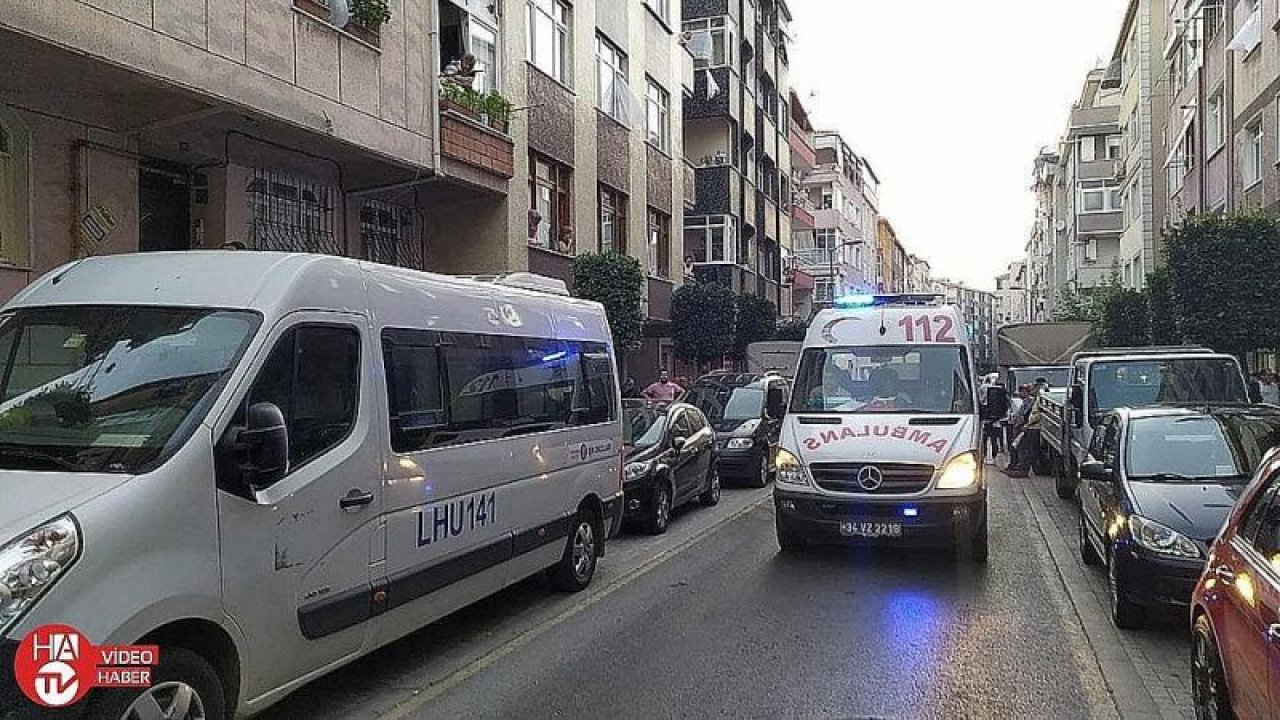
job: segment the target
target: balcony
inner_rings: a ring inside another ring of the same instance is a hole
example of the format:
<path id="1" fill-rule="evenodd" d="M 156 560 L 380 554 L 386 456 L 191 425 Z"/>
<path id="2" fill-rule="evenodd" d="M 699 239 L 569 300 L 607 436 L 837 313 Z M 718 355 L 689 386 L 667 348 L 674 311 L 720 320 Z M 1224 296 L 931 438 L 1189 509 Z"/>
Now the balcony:
<path id="1" fill-rule="evenodd" d="M 733 200 L 737 197 L 740 185 L 739 174 L 729 165 L 713 165 L 694 169 L 695 181 L 695 202 L 691 214 L 702 215 L 717 215 L 730 214 L 733 206 Z"/>
<path id="2" fill-rule="evenodd" d="M 674 289 L 673 284 L 669 281 L 650 277 L 647 282 L 648 288 L 648 320 L 669 321 L 671 316 L 671 308 Z"/>
<path id="3" fill-rule="evenodd" d="M 529 246 L 528 250 L 529 272 L 562 280 L 570 287 L 573 287 L 574 273 L 574 258 L 570 256 L 534 246 Z"/>
<path id="4" fill-rule="evenodd" d="M 793 200 L 791 208 L 792 230 L 812 230 L 815 226 L 815 220 L 812 208 L 814 206 L 803 195 L 793 194 Z"/>
<path id="5" fill-rule="evenodd" d="M 680 55 L 682 84 L 683 90 L 686 95 L 692 95 L 695 91 L 695 78 L 694 59 L 691 52 L 687 46 L 682 48 Z"/>
<path id="6" fill-rule="evenodd" d="M 700 263 L 695 265 L 694 272 L 696 278 L 699 282 L 720 284 L 736 293 L 741 293 L 748 289 L 747 276 L 754 278 L 754 274 L 741 266 L 725 263 Z"/>
<path id="7" fill-rule="evenodd" d="M 1115 106 L 1103 107 L 1081 108 L 1073 109 L 1070 114 L 1070 129 L 1075 130 L 1109 127 L 1117 128 L 1119 120 L 1119 108 Z"/>
<path id="8" fill-rule="evenodd" d="M 513 142 L 505 132 L 509 118 L 509 110 L 494 109 L 491 115 L 489 105 L 477 105 L 460 102 L 454 93 L 449 96 L 442 96 L 440 102 L 441 153 L 447 174 L 502 192 L 506 191 L 507 181 L 514 176 Z"/>
<path id="9" fill-rule="evenodd" d="M 697 200 L 697 182 L 696 169 L 688 160 L 684 160 L 682 167 L 683 171 L 683 179 L 685 212 L 691 212 L 696 208 Z"/>

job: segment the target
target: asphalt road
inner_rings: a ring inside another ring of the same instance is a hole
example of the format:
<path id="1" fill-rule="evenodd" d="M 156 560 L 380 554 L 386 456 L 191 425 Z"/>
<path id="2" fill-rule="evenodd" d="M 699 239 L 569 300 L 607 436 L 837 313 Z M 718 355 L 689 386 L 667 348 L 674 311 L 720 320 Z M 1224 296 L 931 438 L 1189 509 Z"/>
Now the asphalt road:
<path id="1" fill-rule="evenodd" d="M 1116 718 L 1116 709 L 1024 495 L 1001 475 L 992 479 L 991 559 L 985 568 L 961 563 L 940 553 L 833 549 L 796 557 L 778 555 L 768 491 L 728 490 L 719 508 L 682 513 L 664 538 L 625 537 L 613 544 L 591 589 L 574 596 L 554 595 L 538 581 L 525 582 L 304 688 L 263 717 L 506 718 L 682 717 L 839 718 L 884 717 L 994 718 Z"/>

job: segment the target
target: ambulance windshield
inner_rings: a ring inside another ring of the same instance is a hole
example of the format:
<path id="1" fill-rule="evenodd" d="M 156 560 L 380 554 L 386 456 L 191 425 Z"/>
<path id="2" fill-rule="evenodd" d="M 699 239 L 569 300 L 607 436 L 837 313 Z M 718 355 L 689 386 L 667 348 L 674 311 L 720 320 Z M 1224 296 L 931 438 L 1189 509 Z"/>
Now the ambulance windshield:
<path id="1" fill-rule="evenodd" d="M 807 413 L 973 413 L 974 407 L 967 358 L 963 347 L 948 346 L 878 346 L 811 348 L 804 351 L 792 399 L 792 411 Z"/>

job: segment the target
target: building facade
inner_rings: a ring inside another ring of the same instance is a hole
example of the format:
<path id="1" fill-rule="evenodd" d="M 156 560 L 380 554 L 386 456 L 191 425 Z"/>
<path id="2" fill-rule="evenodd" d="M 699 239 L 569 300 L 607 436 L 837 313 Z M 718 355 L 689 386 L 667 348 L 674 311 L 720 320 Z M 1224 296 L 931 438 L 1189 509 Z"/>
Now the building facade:
<path id="1" fill-rule="evenodd" d="M 974 356 L 973 361 L 982 373 L 993 367 L 995 362 L 994 337 L 996 326 L 996 302 L 994 293 L 973 289 L 963 284 L 945 279 L 939 279 L 934 282 L 938 293 L 944 296 L 946 302 L 956 306 L 960 309 L 966 321 L 970 337 L 970 341 Z"/>
<path id="2" fill-rule="evenodd" d="M 800 262 L 809 259 L 797 257 L 796 248 L 816 248 L 815 206 L 805 188 L 805 180 L 815 168 L 816 156 L 813 143 L 814 129 L 804 104 L 795 92 L 789 94 L 789 110 L 791 117 L 789 125 L 789 142 L 791 157 L 791 240 L 784 248 L 784 290 L 789 287 L 792 300 L 788 316 L 794 319 L 807 320 L 814 311 L 815 276 L 812 262 Z"/>
<path id="3" fill-rule="evenodd" d="M 995 306 L 994 321 L 997 328 L 1007 324 L 1024 323 L 1030 321 L 1028 292 L 1026 288 L 1027 272 L 1027 263 L 1023 261 L 1016 261 L 1009 264 L 1007 271 L 996 278 L 996 289 L 994 298 Z"/>
<path id="4" fill-rule="evenodd" d="M 1034 162 L 1032 189 L 1035 195 L 1035 215 L 1030 238 L 1026 246 L 1026 256 L 1028 320 L 1038 322 L 1052 319 L 1061 292 L 1065 285 L 1068 238 L 1066 232 L 1064 183 L 1060 169 L 1061 156 L 1055 150 L 1043 149 L 1037 156 Z"/>
<path id="5" fill-rule="evenodd" d="M 782 256 L 791 238 L 791 166 L 788 39 L 786 29 L 791 17 L 784 0 L 692 0 L 682 3 L 683 28 L 697 67 L 692 91 L 683 104 L 685 153 L 693 161 L 696 184 L 694 205 L 686 212 L 683 242 L 685 260 L 699 280 L 722 284 L 737 293 L 760 295 L 784 309 Z"/>
<path id="6" fill-rule="evenodd" d="M 930 263 L 927 260 L 914 254 L 908 254 L 906 261 L 906 284 L 903 291 L 910 293 L 925 294 L 935 292 Z"/>

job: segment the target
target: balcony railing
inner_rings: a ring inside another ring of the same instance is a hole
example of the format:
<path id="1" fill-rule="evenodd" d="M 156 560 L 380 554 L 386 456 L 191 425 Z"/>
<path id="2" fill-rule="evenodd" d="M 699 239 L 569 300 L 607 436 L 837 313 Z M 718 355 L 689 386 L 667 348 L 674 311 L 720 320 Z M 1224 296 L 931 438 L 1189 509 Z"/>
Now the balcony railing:
<path id="1" fill-rule="evenodd" d="M 696 170 L 692 164 L 686 159 L 683 164 L 683 175 L 685 202 L 685 211 L 693 210 L 697 204 L 697 177 Z"/>

